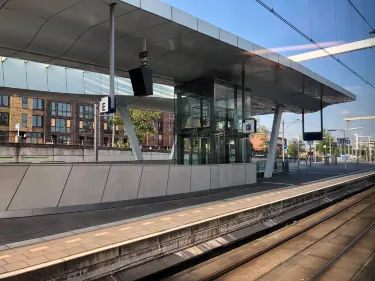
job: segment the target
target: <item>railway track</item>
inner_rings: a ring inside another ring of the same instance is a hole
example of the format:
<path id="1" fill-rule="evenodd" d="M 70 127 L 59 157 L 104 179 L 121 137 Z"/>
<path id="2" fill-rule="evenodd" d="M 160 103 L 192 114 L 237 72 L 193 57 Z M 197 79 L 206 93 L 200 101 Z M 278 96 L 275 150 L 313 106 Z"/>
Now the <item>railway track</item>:
<path id="1" fill-rule="evenodd" d="M 169 281 L 183 281 L 236 280 L 289 280 L 352 280 L 375 251 L 375 187 L 365 191 L 282 229 L 191 268 L 185 270 L 165 279 Z M 344 268 L 345 277 L 339 268 Z"/>

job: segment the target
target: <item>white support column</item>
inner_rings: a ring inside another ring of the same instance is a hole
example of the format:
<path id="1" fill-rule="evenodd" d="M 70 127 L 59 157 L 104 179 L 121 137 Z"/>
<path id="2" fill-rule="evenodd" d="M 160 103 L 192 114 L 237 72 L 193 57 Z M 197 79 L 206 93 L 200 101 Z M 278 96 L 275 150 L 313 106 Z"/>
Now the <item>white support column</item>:
<path id="1" fill-rule="evenodd" d="M 169 158 L 169 160 L 171 160 L 175 159 L 175 148 L 177 141 L 177 135 L 174 136 L 174 141 L 171 152 Z"/>
<path id="2" fill-rule="evenodd" d="M 278 137 L 280 129 L 280 125 L 282 116 L 283 108 L 281 105 L 277 105 L 274 116 L 272 130 L 270 139 L 268 152 L 264 177 L 267 178 L 271 178 L 273 173 L 274 162 L 276 154 L 276 152 Z"/>
<path id="3" fill-rule="evenodd" d="M 133 123 L 132 124 L 131 118 L 129 114 L 128 108 L 125 106 L 119 106 L 118 108 L 121 114 L 121 115 L 124 125 L 126 131 L 130 141 L 132 150 L 135 160 L 143 160 L 143 157 L 136 134 Z"/>

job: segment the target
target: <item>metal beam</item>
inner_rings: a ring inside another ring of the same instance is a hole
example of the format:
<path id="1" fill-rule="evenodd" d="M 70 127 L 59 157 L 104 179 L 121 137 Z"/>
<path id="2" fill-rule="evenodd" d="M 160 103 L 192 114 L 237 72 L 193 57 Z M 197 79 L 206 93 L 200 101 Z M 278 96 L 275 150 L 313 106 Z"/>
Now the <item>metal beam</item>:
<path id="1" fill-rule="evenodd" d="M 111 98 L 111 103 L 110 107 L 113 111 L 115 107 L 115 95 L 114 91 L 115 83 L 114 78 L 115 80 L 115 7 L 115 3 L 111 4 L 110 5 L 110 40 L 109 65 L 110 63 L 109 72 L 109 81 L 110 85 L 109 94 Z"/>
<path id="2" fill-rule="evenodd" d="M 345 121 L 353 121 L 366 120 L 375 119 L 375 116 L 365 116 L 361 117 L 355 117 L 345 118 Z"/>
<path id="3" fill-rule="evenodd" d="M 280 125 L 283 111 L 283 107 L 281 105 L 277 105 L 275 111 L 273 122 L 273 125 L 270 139 L 268 152 L 267 156 L 265 172 L 264 177 L 267 178 L 271 178 L 273 174 L 274 163 L 276 154 L 277 145 L 278 137 L 280 129 Z"/>
<path id="4" fill-rule="evenodd" d="M 371 38 L 363 40 L 362 40 L 349 43 L 326 48 L 325 49 L 328 53 L 332 55 L 336 55 L 355 51 L 371 48 L 375 47 L 375 38 Z M 309 60 L 316 59 L 329 56 L 327 53 L 322 50 L 315 50 L 317 51 L 313 51 L 300 54 L 292 56 L 287 57 L 295 62 L 299 62 Z"/>
<path id="5" fill-rule="evenodd" d="M 126 106 L 118 106 L 118 108 L 121 114 L 126 132 L 129 138 L 133 154 L 135 160 L 143 160 L 143 156 L 140 148 L 138 138 L 137 138 L 133 123 L 132 123 L 130 115 Z M 115 129 L 114 127 L 111 129 Z"/>

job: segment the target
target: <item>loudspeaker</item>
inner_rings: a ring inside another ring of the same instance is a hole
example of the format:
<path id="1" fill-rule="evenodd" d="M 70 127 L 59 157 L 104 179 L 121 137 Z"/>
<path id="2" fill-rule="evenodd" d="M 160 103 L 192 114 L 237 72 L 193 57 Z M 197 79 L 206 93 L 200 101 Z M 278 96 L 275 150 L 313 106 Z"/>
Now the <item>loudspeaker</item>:
<path id="1" fill-rule="evenodd" d="M 153 95 L 152 71 L 150 68 L 146 67 L 142 67 L 134 69 L 133 69 L 129 71 L 129 73 L 133 89 L 134 95 L 135 96 L 146 96 Z"/>

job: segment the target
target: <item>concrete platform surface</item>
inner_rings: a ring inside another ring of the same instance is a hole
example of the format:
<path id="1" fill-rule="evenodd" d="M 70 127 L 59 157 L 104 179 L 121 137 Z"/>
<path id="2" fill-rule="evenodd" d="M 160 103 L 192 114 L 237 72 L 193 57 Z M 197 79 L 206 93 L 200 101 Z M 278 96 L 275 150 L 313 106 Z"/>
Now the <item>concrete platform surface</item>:
<path id="1" fill-rule="evenodd" d="M 69 232 L 51 236 L 38 238 L 31 241 L 24 241 L 17 243 L 2 245 L 0 249 L 0 279 L 30 271 L 43 267 L 57 264 L 74 259 L 131 243 L 155 236 L 165 232 L 181 229 L 186 226 L 211 220 L 263 205 L 313 191 L 319 190 L 343 182 L 356 179 L 374 173 L 373 169 L 370 171 L 333 178 L 309 184 L 297 186 L 284 185 L 280 188 L 260 194 L 242 196 L 210 204 L 204 204 L 189 209 L 173 211 L 167 214 L 159 214 L 152 217 L 131 221 L 120 221 L 94 228 Z"/>
<path id="2" fill-rule="evenodd" d="M 254 194 L 307 183 L 314 181 L 320 180 L 375 168 L 375 165 L 369 164 L 360 164 L 348 163 L 346 171 L 343 164 L 331 166 L 325 166 L 321 164 L 315 164 L 307 169 L 303 169 L 298 172 L 282 173 L 270 179 L 261 179 L 259 183 L 247 186 L 240 189 L 232 188 L 220 190 L 212 194 L 169 201 L 106 209 L 99 210 L 29 217 L 6 219 L 0 219 L 0 250 L 2 245 L 21 242 L 28 240 L 33 241 L 42 237 L 89 228 L 94 228 L 99 225 L 126 220 L 136 220 L 146 216 L 150 217 L 175 210 L 185 210 L 197 205 L 206 204 L 227 199 Z"/>

